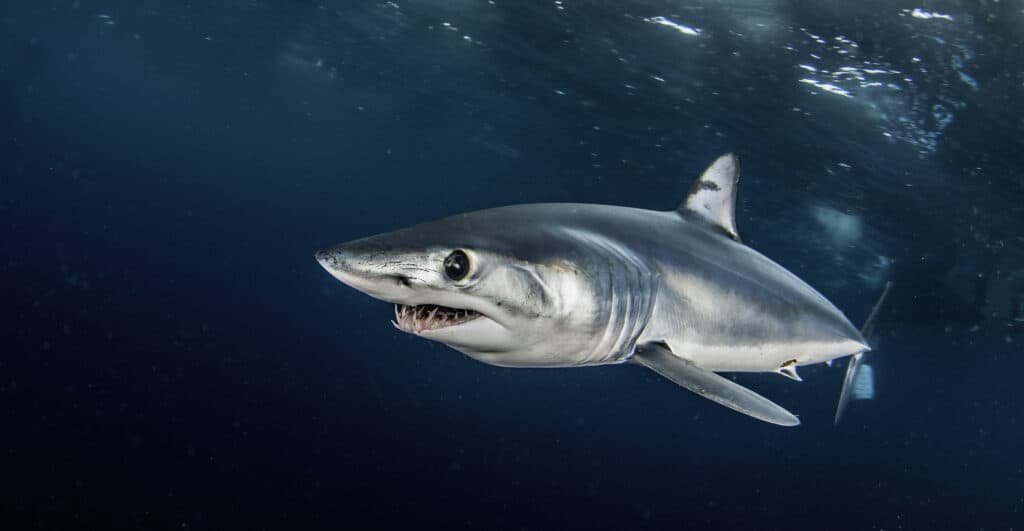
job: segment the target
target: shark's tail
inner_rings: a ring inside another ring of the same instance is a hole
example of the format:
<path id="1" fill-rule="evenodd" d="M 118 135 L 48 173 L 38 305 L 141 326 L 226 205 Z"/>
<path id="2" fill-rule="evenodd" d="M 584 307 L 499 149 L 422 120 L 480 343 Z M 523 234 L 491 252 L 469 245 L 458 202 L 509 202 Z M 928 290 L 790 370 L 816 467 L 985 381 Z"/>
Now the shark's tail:
<path id="1" fill-rule="evenodd" d="M 834 420 L 835 424 L 839 424 L 845 409 L 851 398 L 872 398 L 874 394 L 873 372 L 870 366 L 863 364 L 864 351 L 850 356 Z M 880 311 L 892 285 L 891 281 L 886 283 L 884 290 L 872 309 L 861 330 L 861 336 L 867 339 L 871 336 Z"/>

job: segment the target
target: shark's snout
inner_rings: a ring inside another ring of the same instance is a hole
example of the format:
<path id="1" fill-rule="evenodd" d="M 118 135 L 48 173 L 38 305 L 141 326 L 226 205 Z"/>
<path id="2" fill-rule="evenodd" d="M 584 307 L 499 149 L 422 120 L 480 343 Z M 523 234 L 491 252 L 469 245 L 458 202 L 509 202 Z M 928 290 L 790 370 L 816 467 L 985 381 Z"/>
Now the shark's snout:
<path id="1" fill-rule="evenodd" d="M 370 238 L 348 242 L 315 252 L 314 258 L 331 276 L 349 286 L 376 298 L 393 302 L 400 302 L 409 295 L 406 283 L 401 282 L 405 277 L 399 269 L 403 263 L 402 259 L 396 255 L 386 246 Z"/>
<path id="2" fill-rule="evenodd" d="M 352 253 L 343 244 L 334 247 L 320 250 L 316 252 L 314 256 L 317 262 L 329 273 L 334 277 L 346 284 L 351 285 L 356 278 L 361 275 L 357 268 L 353 267 L 354 257 Z"/>
<path id="3" fill-rule="evenodd" d="M 328 260 L 329 255 L 328 251 L 324 250 L 320 250 L 315 253 L 314 257 L 319 264 L 326 269 L 328 266 L 329 261 Z"/>
<path id="4" fill-rule="evenodd" d="M 338 274 L 351 272 L 351 267 L 349 266 L 350 256 L 338 248 L 318 250 L 315 254 L 316 261 L 328 272 L 332 275 L 344 281 Z"/>
<path id="5" fill-rule="evenodd" d="M 360 269 L 359 264 L 366 265 L 375 263 L 377 258 L 386 252 L 387 248 L 369 237 L 340 244 L 333 247 L 317 251 L 314 256 L 321 266 L 333 274 L 337 272 L 350 273 L 357 273 Z"/>

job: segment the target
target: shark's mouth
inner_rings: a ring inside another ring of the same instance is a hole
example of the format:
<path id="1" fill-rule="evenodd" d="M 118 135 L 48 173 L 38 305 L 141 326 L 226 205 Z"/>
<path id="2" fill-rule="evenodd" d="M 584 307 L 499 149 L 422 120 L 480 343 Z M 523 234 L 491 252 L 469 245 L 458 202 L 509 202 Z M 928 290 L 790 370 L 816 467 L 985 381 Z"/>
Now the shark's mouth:
<path id="1" fill-rule="evenodd" d="M 475 310 L 451 308 L 438 305 L 429 304 L 412 306 L 400 304 L 395 304 L 395 319 L 392 323 L 397 328 L 405 332 L 418 334 L 424 331 L 436 330 L 453 326 L 473 320 L 483 315 Z"/>

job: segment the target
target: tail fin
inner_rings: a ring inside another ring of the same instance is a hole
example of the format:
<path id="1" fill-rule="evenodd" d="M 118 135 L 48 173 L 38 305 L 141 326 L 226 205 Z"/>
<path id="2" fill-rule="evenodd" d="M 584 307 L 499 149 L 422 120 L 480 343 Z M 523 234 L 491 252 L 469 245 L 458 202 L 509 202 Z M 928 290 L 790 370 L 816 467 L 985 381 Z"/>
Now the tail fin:
<path id="1" fill-rule="evenodd" d="M 854 392 L 858 378 L 858 373 L 862 365 L 862 361 L 865 353 L 861 352 L 851 356 L 849 361 L 836 411 L 834 423 L 838 425 L 841 420 L 844 411 Z M 867 339 L 871 336 L 881 308 L 892 286 L 892 281 L 886 283 L 884 290 L 872 309 L 861 330 L 861 336 Z M 865 378 L 872 378 L 871 388 L 873 396 L 873 375 L 870 371 L 866 371 L 860 385 L 867 385 Z M 871 367 L 864 366 L 868 369 Z"/>

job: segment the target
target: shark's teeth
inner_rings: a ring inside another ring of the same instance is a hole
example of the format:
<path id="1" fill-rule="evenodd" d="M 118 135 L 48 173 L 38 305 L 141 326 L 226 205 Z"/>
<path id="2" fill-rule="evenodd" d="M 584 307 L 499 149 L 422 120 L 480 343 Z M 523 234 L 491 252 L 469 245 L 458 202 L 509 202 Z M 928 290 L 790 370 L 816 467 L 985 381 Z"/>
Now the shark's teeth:
<path id="1" fill-rule="evenodd" d="M 419 334 L 425 331 L 435 330 L 460 324 L 478 318 L 481 314 L 473 310 L 452 308 L 428 304 L 415 306 L 395 305 L 395 320 L 391 322 L 402 331 Z"/>

